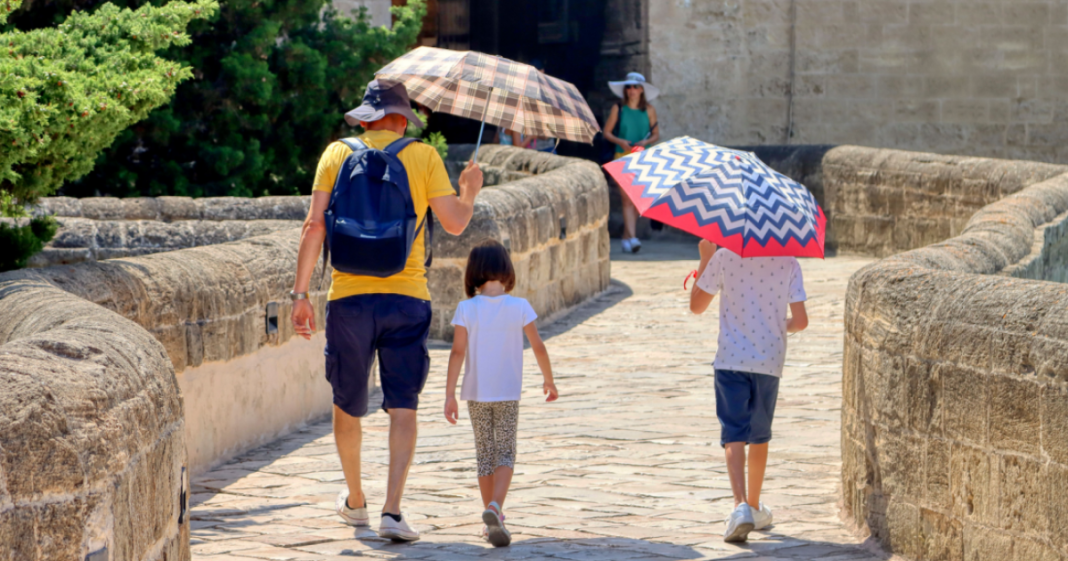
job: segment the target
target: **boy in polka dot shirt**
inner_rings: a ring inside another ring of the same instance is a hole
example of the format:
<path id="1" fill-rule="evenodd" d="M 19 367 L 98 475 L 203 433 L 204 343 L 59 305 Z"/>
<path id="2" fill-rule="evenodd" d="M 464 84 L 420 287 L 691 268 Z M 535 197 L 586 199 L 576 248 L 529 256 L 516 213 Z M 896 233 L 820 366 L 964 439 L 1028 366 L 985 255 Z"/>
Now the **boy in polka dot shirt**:
<path id="1" fill-rule="evenodd" d="M 736 507 L 727 521 L 725 541 L 745 541 L 750 531 L 762 529 L 772 524 L 772 512 L 759 501 L 767 461 L 772 421 L 785 358 L 787 334 L 799 332 L 807 327 L 806 298 L 800 266 L 794 257 L 764 257 L 743 259 L 736 254 L 703 240 L 699 246 L 701 258 L 696 282 L 691 292 L 690 310 L 697 315 L 706 311 L 717 293 L 721 294 L 718 348 L 714 363 L 717 416 L 721 425 L 721 444 L 725 449 L 728 470 Z M 748 445 L 748 490 L 746 484 L 746 445 Z"/>

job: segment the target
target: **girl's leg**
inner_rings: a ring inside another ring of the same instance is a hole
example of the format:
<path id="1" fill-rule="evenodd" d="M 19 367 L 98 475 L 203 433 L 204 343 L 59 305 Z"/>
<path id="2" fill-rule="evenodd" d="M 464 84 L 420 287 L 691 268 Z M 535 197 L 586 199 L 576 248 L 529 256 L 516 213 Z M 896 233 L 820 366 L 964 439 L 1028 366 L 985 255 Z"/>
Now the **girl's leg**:
<path id="1" fill-rule="evenodd" d="M 759 510 L 759 502 L 767 464 L 768 456 L 769 443 L 755 444 L 749 446 L 748 467 L 748 487 L 747 502 L 754 509 Z"/>
<path id="2" fill-rule="evenodd" d="M 635 206 L 627 194 L 620 187 L 620 194 L 622 201 L 622 210 L 624 226 L 623 229 L 622 239 L 628 240 L 636 237 L 636 227 L 638 216 L 638 212 Z"/>
<path id="3" fill-rule="evenodd" d="M 469 413 L 474 431 L 478 469 L 478 479 L 481 494 L 485 508 L 493 499 L 493 491 L 495 486 L 494 477 L 495 444 L 494 440 L 492 403 L 482 403 L 468 400 Z"/>
<path id="4" fill-rule="evenodd" d="M 503 506 L 514 472 L 517 445 L 518 401 L 496 402 L 494 414 L 495 444 L 497 448 L 493 498 L 499 505 Z"/>

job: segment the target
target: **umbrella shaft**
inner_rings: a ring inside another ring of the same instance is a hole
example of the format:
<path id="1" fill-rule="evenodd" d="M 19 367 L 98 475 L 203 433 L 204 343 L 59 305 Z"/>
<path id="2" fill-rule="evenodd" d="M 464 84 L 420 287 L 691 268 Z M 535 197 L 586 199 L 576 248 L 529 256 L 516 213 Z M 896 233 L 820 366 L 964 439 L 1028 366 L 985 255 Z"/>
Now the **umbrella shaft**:
<path id="1" fill-rule="evenodd" d="M 477 162 L 477 158 L 481 143 L 485 126 L 486 118 L 488 114 L 488 108 L 492 97 L 492 93 L 493 89 L 490 87 L 490 92 L 487 98 L 486 106 L 484 110 L 483 118 L 481 122 L 480 131 L 477 143 L 476 144 L 476 149 L 472 161 Z"/>

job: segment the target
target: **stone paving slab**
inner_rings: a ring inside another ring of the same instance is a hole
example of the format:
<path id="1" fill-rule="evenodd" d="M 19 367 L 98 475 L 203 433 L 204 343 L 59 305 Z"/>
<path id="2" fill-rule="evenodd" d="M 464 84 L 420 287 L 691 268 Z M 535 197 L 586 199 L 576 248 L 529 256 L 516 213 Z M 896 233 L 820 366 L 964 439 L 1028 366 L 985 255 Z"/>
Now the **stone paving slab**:
<path id="1" fill-rule="evenodd" d="M 774 511 L 776 524 L 764 532 L 753 532 L 749 544 L 733 545 L 722 542 L 723 522 L 733 505 L 716 422 L 711 364 L 716 345 L 717 313 L 695 318 L 688 310 L 681 279 L 696 266 L 696 245 L 648 243 L 639 256 L 613 254 L 611 290 L 543 328 L 561 393 L 559 402 L 548 404 L 540 399 L 540 374 L 528 350 L 516 474 L 505 510 L 515 540 L 510 548 L 495 549 L 479 539 L 481 513 L 472 432 L 464 406 L 458 426 L 449 425 L 441 415 L 448 345 L 432 344 L 432 369 L 420 413 L 419 444 L 403 507 L 424 537 L 414 544 L 391 544 L 371 532 L 343 526 L 331 509 L 343 482 L 328 420 L 253 451 L 195 479 L 192 514 L 193 558 L 199 561 L 394 559 L 458 560 L 479 559 L 554 559 L 570 561 L 712 559 L 851 561 L 885 559 L 884 555 L 846 530 L 838 516 L 838 492 L 843 299 L 849 276 L 871 259 L 846 257 L 802 261 L 809 298 L 810 329 L 790 338 L 785 376 L 781 386 L 764 499 Z M 372 511 L 383 501 L 387 458 L 387 417 L 378 413 L 365 421 L 364 484 Z"/>

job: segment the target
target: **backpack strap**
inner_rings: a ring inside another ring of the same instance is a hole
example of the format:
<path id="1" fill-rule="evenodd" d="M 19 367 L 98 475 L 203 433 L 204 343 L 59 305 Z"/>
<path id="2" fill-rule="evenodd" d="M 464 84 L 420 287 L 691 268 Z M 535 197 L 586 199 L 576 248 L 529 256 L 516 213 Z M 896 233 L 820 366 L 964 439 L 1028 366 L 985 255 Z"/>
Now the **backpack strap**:
<path id="1" fill-rule="evenodd" d="M 433 211 L 428 207 L 423 220 L 417 230 L 417 235 L 422 234 L 425 225 L 425 234 L 427 238 L 424 245 L 426 257 L 425 266 L 427 273 L 433 261 L 432 246 L 433 240 L 434 218 Z M 386 146 L 385 152 L 395 157 L 402 151 L 414 142 L 421 142 L 419 138 L 403 137 Z"/>
<path id="2" fill-rule="evenodd" d="M 325 278 L 325 273 L 329 264 L 329 255 L 330 251 L 328 237 L 324 238 L 322 256 L 323 261 L 318 290 L 322 290 L 323 282 Z M 370 149 L 367 145 L 357 138 L 344 138 L 339 140 L 354 152 Z"/>

